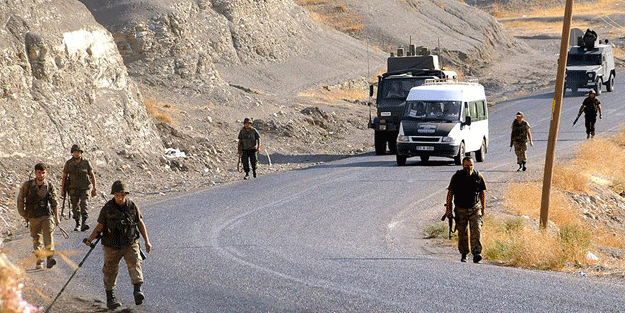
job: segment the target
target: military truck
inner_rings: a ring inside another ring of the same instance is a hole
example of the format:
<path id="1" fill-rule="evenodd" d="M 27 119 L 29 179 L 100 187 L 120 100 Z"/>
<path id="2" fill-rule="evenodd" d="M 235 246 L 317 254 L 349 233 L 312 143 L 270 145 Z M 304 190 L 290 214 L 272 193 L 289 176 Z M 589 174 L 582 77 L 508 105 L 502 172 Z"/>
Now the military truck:
<path id="1" fill-rule="evenodd" d="M 597 37 L 596 32 L 588 29 L 581 38 L 576 39 L 577 45 L 571 46 L 568 52 L 565 81 L 565 89 L 570 89 L 574 94 L 581 88 L 594 89 L 597 95 L 601 94 L 602 86 L 605 85 L 608 92 L 613 91 L 616 72 L 614 62 L 612 46 L 608 44 L 608 40 L 595 44 Z"/>
<path id="2" fill-rule="evenodd" d="M 456 72 L 443 70 L 440 65 L 438 56 L 430 54 L 430 50 L 423 48 L 417 55 L 415 45 L 410 45 L 408 53 L 404 57 L 404 48 L 398 48 L 396 57 L 392 52 L 387 61 L 387 72 L 378 76 L 377 93 L 375 100 L 377 115 L 369 120 L 369 128 L 374 128 L 374 141 L 375 151 L 377 155 L 385 154 L 387 143 L 391 153 L 396 153 L 396 142 L 399 129 L 400 120 L 404 107 L 406 98 L 411 88 L 422 85 L 426 79 L 433 79 L 454 80 L 458 78 Z M 370 85 L 370 96 L 374 95 L 374 85 Z"/>

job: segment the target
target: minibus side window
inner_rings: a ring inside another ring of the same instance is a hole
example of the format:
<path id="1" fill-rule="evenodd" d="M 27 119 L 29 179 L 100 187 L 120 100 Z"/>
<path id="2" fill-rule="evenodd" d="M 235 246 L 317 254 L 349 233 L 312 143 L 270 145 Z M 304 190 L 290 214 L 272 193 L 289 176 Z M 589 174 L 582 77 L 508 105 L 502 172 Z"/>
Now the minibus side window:
<path id="1" fill-rule="evenodd" d="M 474 101 L 473 101 L 469 103 L 470 113 L 471 117 L 473 121 L 479 121 L 478 117 L 477 108 L 477 103 Z"/>
<path id="2" fill-rule="evenodd" d="M 483 120 L 487 119 L 487 118 L 484 105 L 484 101 L 482 100 L 478 101 L 477 102 L 477 109 L 478 119 L 476 120 Z"/>
<path id="3" fill-rule="evenodd" d="M 463 109 L 463 113 L 462 113 L 464 117 L 462 121 L 465 122 L 466 120 L 466 116 L 470 116 L 469 104 L 466 102 L 464 102 Z"/>

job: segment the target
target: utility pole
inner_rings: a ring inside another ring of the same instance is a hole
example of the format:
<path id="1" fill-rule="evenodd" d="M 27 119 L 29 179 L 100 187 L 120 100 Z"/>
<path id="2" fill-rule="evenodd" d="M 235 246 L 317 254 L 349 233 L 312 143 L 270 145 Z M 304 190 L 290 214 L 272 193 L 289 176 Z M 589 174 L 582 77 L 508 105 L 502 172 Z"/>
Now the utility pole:
<path id="1" fill-rule="evenodd" d="M 554 160 L 555 158 L 555 149 L 558 136 L 558 132 L 561 115 L 561 110 L 564 88 L 564 84 L 570 29 L 572 14 L 573 0 L 566 0 L 561 42 L 555 91 L 552 106 L 552 114 L 548 138 L 548 142 L 545 162 L 540 217 L 540 224 L 542 229 L 546 229 L 548 221 L 548 216 L 550 192 L 552 181 Z"/>

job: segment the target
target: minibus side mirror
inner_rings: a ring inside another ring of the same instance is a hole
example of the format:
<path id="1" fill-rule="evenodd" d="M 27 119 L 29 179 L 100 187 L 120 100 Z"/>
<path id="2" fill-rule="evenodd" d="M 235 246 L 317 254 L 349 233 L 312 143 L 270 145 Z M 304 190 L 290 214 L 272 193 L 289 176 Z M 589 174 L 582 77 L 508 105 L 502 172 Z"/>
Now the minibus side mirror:
<path id="1" fill-rule="evenodd" d="M 472 122 L 471 116 L 466 116 L 464 124 L 468 126 L 470 126 Z"/>
<path id="2" fill-rule="evenodd" d="M 374 87 L 373 85 L 370 85 L 369 92 L 369 97 L 373 97 Z"/>

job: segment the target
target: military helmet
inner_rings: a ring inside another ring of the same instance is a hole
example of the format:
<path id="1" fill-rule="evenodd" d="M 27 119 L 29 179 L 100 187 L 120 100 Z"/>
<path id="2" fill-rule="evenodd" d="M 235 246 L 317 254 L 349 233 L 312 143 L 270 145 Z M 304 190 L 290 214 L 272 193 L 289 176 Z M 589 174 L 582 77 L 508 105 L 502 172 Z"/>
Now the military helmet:
<path id="1" fill-rule="evenodd" d="M 518 111 L 516 114 L 516 116 L 524 116 L 524 113 L 522 111 Z"/>
<path id="2" fill-rule="evenodd" d="M 80 151 L 82 153 L 83 151 L 78 144 L 74 144 L 75 145 L 72 145 L 71 150 L 72 154 L 74 151 Z"/>
<path id="3" fill-rule="evenodd" d="M 123 192 L 127 194 L 129 193 L 127 187 L 125 183 L 119 180 L 117 182 L 116 180 L 113 184 L 112 183 L 111 194 L 119 193 L 117 192 Z"/>
<path id="4" fill-rule="evenodd" d="M 252 123 L 252 119 L 250 118 L 245 118 L 243 122 L 244 124 L 251 123 Z"/>
<path id="5" fill-rule="evenodd" d="M 596 91 L 594 89 L 590 89 L 589 94 L 596 94 Z"/>

